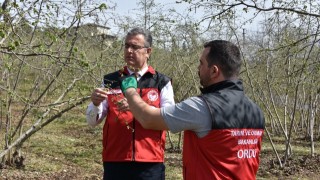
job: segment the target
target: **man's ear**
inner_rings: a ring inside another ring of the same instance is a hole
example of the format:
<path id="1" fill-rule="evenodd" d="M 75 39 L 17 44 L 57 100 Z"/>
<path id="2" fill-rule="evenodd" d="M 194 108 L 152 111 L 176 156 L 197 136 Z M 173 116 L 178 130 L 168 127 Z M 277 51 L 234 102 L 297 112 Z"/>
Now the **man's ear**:
<path id="1" fill-rule="evenodd" d="M 152 49 L 153 48 L 146 48 L 147 56 L 147 60 L 149 60 L 151 55 Z"/>
<path id="2" fill-rule="evenodd" d="M 215 65 L 212 65 L 211 70 L 211 75 L 214 77 L 218 76 L 219 72 L 219 68 Z"/>

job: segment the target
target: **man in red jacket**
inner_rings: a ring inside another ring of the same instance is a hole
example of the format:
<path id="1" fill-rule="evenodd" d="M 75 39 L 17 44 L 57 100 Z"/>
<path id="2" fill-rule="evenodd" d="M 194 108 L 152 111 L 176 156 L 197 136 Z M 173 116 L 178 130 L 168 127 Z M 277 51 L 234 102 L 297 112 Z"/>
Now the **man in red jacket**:
<path id="1" fill-rule="evenodd" d="M 206 43 L 199 61 L 198 72 L 200 80 L 202 94 L 196 97 L 192 97 L 175 105 L 159 108 L 155 108 L 150 106 L 143 101 L 138 94 L 136 88 L 136 78 L 131 76 L 123 79 L 121 84 L 121 88 L 127 99 L 132 113 L 144 128 L 158 130 L 169 130 L 173 132 L 179 132 L 184 130 L 183 158 L 183 179 L 198 180 L 225 179 L 256 179 L 256 175 L 259 165 L 259 157 L 264 129 L 264 115 L 260 108 L 245 95 L 243 88 L 242 82 L 238 77 L 242 63 L 240 52 L 237 46 L 230 42 L 221 40 L 216 40 Z"/>
<path id="2" fill-rule="evenodd" d="M 138 179 L 145 180 L 165 180 L 165 175 L 164 156 L 166 131 L 160 130 L 150 130 L 143 128 L 130 111 L 126 99 L 121 92 L 119 80 L 123 77 L 134 75 L 137 79 L 137 91 L 142 100 L 151 106 L 157 108 L 163 107 L 174 104 L 173 91 L 170 78 L 156 71 L 150 66 L 148 66 L 148 60 L 151 54 L 152 48 L 152 37 L 149 31 L 139 28 L 133 28 L 127 35 L 125 39 L 124 50 L 124 54 L 126 66 L 115 72 L 105 75 L 103 80 L 104 88 L 98 88 L 94 90 L 91 96 L 92 103 L 90 103 L 87 109 L 87 122 L 92 126 L 96 126 L 105 119 L 105 123 L 103 129 L 103 152 L 102 152 L 104 171 L 104 180 L 110 180 Z"/>

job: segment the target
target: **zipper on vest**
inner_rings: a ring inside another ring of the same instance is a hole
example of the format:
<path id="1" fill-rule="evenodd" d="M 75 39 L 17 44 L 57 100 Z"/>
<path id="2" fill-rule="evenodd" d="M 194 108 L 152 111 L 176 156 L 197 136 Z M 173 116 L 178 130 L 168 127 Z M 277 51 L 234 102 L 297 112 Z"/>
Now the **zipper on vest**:
<path id="1" fill-rule="evenodd" d="M 136 132 L 135 123 L 136 121 L 134 117 L 133 122 L 133 127 L 134 131 L 131 133 L 133 133 L 132 136 L 133 140 L 132 138 L 133 141 L 132 154 L 132 161 L 135 161 L 135 130 Z M 139 90 L 140 97 L 142 97 L 142 91 L 140 87 Z"/>
<path id="2" fill-rule="evenodd" d="M 132 161 L 135 161 L 135 130 L 136 132 L 135 123 L 135 117 L 133 120 L 133 125 L 132 123 L 134 131 L 132 133 L 132 139 L 133 137 L 132 141 L 133 140 L 132 155 Z"/>

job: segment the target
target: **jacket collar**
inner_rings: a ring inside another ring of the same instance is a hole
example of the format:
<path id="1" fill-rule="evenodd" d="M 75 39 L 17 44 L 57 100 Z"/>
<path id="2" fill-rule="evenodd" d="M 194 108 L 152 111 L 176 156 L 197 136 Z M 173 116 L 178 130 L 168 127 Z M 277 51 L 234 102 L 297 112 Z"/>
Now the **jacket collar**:
<path id="1" fill-rule="evenodd" d="M 202 93 L 203 94 L 214 92 L 216 92 L 223 89 L 227 89 L 243 91 L 243 85 L 241 80 L 237 79 L 238 80 L 227 80 L 216 83 L 204 88 L 200 88 L 200 90 Z"/>
<path id="2" fill-rule="evenodd" d="M 147 66 L 149 67 L 144 68 L 139 71 L 138 72 L 139 75 L 142 76 L 147 73 L 155 74 L 155 71 L 152 66 Z M 126 65 L 121 71 L 120 69 L 120 72 L 121 74 L 130 75 L 134 73 L 134 72 L 130 70 Z"/>

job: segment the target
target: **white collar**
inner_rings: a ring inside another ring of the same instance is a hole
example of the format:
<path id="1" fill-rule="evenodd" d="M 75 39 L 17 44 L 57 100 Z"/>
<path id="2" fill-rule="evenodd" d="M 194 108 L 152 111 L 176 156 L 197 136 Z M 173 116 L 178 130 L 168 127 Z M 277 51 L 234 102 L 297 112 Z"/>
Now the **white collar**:
<path id="1" fill-rule="evenodd" d="M 148 70 L 148 66 L 145 67 L 141 69 L 141 70 L 137 72 L 139 76 L 141 76 L 145 74 Z M 128 67 L 128 71 L 131 76 L 134 72 L 135 71 L 131 71 Z"/>

